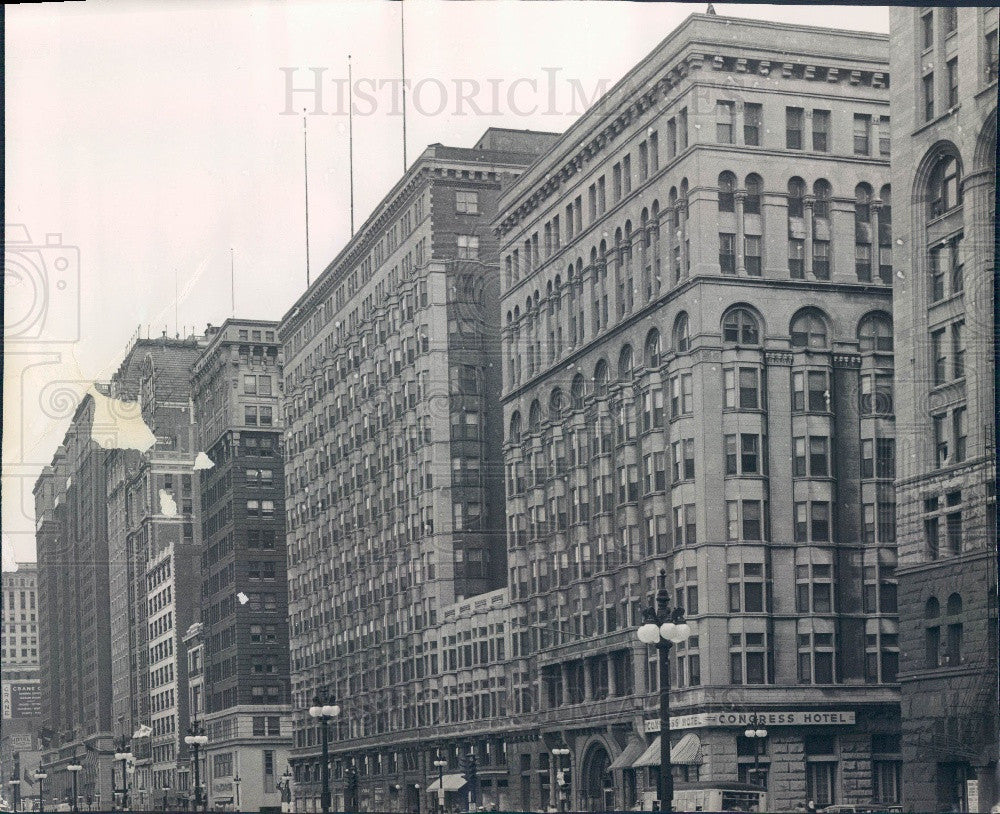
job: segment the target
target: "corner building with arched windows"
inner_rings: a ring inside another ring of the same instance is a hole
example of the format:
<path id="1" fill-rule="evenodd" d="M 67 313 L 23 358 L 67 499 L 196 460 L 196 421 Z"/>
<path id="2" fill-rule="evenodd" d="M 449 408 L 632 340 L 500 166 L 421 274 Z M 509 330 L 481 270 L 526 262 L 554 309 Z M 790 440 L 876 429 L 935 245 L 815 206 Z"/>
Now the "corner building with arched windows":
<path id="1" fill-rule="evenodd" d="M 902 7 L 891 9 L 893 180 L 896 242 L 893 260 L 899 274 L 894 288 L 899 442 L 897 493 L 899 545 L 900 672 L 904 754 L 904 801 L 911 810 L 988 811 L 1000 798 L 998 786 L 997 625 L 994 308 L 998 26 L 998 8 Z"/>
<path id="2" fill-rule="evenodd" d="M 768 810 L 790 810 L 797 803 L 896 803 L 901 800 L 894 424 L 888 40 L 885 36 L 693 14 L 585 114 L 501 196 L 496 224 L 501 246 L 504 444 L 511 616 L 511 714 L 532 721 L 538 736 L 506 745 L 512 785 L 526 809 L 545 810 L 560 794 L 552 747 L 569 747 L 566 803 L 570 810 L 618 810 L 652 802 L 659 768 L 656 653 L 638 642 L 635 631 L 662 569 L 673 600 L 685 608 L 694 635 L 672 652 L 673 762 L 677 780 L 760 782 L 769 790 Z M 755 775 L 753 748 L 741 735 L 752 713 L 764 715 L 769 733 Z"/>

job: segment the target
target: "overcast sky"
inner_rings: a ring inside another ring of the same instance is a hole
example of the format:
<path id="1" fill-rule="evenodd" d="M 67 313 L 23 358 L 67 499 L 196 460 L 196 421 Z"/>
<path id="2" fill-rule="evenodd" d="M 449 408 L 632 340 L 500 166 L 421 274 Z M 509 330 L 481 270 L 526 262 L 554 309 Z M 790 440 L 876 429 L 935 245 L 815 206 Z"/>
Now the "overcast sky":
<path id="1" fill-rule="evenodd" d="M 279 319 L 305 286 L 302 115 L 283 113 L 308 108 L 311 251 L 313 278 L 349 239 L 347 106 L 342 96 L 350 54 L 357 93 L 354 121 L 355 223 L 360 224 L 404 170 L 400 102 L 400 3 L 378 2 L 173 2 L 59 4 L 8 6 L 5 12 L 6 150 L 6 223 L 24 226 L 28 234 L 7 232 L 3 482 L 4 562 L 34 558 L 31 484 L 62 438 L 78 394 L 115 370 L 138 324 L 154 333 L 220 322 L 231 314 L 230 249 L 235 250 L 235 311 L 242 317 Z M 489 125 L 559 131 L 568 128 L 600 87 L 608 88 L 687 16 L 706 4 L 579 2 L 445 2 L 406 0 L 407 145 L 409 162 L 429 143 L 470 146 Z M 715 4 L 719 14 L 888 33 L 887 8 L 745 5 Z M 323 97 L 286 88 L 314 88 L 318 76 Z M 10 241 L 29 239 L 20 251 Z"/>

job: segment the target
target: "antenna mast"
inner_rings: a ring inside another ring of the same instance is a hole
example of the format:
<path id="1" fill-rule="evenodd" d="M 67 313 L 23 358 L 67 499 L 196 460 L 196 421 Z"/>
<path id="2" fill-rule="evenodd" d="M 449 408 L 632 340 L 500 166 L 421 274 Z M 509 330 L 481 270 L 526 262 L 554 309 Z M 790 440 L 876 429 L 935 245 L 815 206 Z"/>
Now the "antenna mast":
<path id="1" fill-rule="evenodd" d="M 310 284 L 310 264 L 309 241 L 309 210 L 308 187 L 308 169 L 307 146 L 307 121 L 304 109 L 303 122 L 304 173 L 304 191 L 305 213 L 305 240 L 307 289 Z"/>

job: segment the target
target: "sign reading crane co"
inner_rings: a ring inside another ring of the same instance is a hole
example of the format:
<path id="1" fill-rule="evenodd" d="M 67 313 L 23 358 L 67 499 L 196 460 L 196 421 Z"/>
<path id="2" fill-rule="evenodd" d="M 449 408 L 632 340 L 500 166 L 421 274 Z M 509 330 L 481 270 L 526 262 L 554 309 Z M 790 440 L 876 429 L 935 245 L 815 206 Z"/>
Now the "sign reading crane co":
<path id="1" fill-rule="evenodd" d="M 855 711 L 780 711 L 757 713 L 758 724 L 766 726 L 855 725 Z M 713 712 L 674 716 L 670 721 L 671 730 L 717 727 L 735 727 L 744 728 L 750 724 L 751 717 L 756 713 L 743 712 Z M 660 732 L 660 719 L 644 720 L 644 732 L 651 733 Z"/>

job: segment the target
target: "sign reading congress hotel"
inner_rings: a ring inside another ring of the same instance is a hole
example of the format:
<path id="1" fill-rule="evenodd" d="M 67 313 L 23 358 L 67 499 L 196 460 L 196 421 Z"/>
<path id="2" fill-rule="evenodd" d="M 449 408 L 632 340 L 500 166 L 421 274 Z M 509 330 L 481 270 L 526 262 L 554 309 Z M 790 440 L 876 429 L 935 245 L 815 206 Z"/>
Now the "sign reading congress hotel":
<path id="1" fill-rule="evenodd" d="M 855 724 L 855 711 L 777 711 L 773 712 L 758 713 L 758 722 L 764 726 L 851 725 Z M 746 727 L 749 723 L 753 713 L 739 712 L 711 712 L 676 716 L 671 718 L 670 725 L 671 730 L 716 727 Z M 646 732 L 660 732 L 660 719 L 644 721 Z"/>

